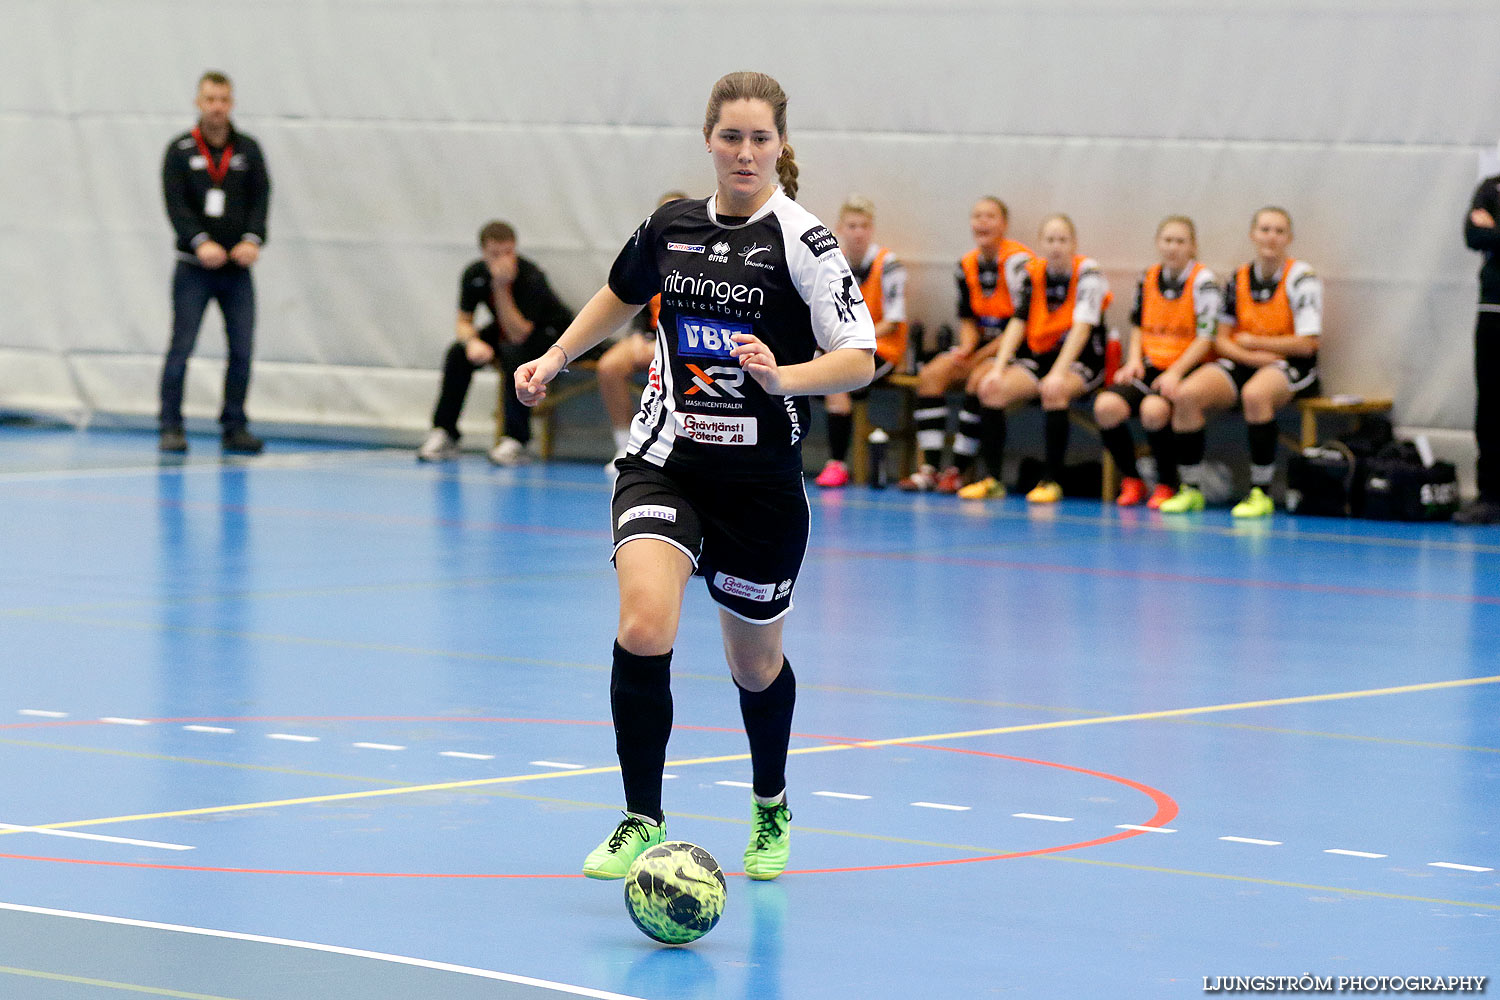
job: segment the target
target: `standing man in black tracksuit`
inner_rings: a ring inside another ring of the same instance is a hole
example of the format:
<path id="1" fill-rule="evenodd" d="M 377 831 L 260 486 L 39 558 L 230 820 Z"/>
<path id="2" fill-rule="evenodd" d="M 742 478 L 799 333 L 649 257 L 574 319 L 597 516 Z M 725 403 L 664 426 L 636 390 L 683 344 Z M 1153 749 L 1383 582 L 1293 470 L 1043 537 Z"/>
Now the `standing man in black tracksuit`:
<path id="1" fill-rule="evenodd" d="M 186 371 L 208 303 L 217 300 L 224 319 L 228 344 L 221 423 L 223 451 L 257 455 L 264 442 L 249 431 L 244 407 L 250 378 L 255 311 L 251 272 L 266 238 L 270 183 L 263 155 L 255 139 L 236 130 L 229 119 L 234 104 L 231 80 L 221 72 L 209 71 L 200 78 L 196 102 L 200 115 L 198 125 L 172 140 L 164 155 L 162 178 L 166 209 L 176 235 L 177 261 L 172 283 L 173 305 L 172 338 L 165 357 L 160 389 L 160 449 L 178 454 L 187 451 L 181 412 Z"/>
<path id="2" fill-rule="evenodd" d="M 1484 261 L 1480 273 L 1480 292 L 1475 334 L 1475 352 L 1476 404 L 1475 431 L 1478 450 L 1477 465 L 1478 498 L 1458 512 L 1455 518 L 1460 524 L 1500 524 L 1500 229 L 1496 226 L 1500 215 L 1500 174 L 1485 179 L 1476 190 L 1465 225 L 1465 239 L 1468 247 L 1484 254 Z"/>

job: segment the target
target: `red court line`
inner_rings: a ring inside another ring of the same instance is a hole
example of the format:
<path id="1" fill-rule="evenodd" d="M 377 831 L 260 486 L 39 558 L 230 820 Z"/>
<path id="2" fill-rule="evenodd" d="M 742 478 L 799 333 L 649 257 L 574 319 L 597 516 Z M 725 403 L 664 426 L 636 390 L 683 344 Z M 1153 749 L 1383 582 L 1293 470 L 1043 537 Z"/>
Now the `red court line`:
<path id="1" fill-rule="evenodd" d="M 523 879 L 582 879 L 581 873 L 487 873 L 365 872 L 170 865 L 0 853 L 0 859 L 68 864 L 95 867 L 212 873 L 325 877 L 492 880 Z M 1120 784 L 1149 797 L 1156 806 L 1155 814 L 1139 826 L 1165 826 L 1179 813 L 1175 800 L 1157 788 L 1118 775 L 1065 764 L 1003 754 L 921 743 L 900 743 L 888 745 L 990 758 L 1072 772 Z M 1090 840 L 1023 851 L 971 857 L 876 865 L 813 869 L 788 869 L 786 875 L 828 874 L 916 869 L 1033 857 L 1095 847 L 1143 835 L 1143 831 L 1129 830 Z M 410 722 L 484 722 L 608 726 L 613 723 L 594 720 L 553 720 L 500 717 L 387 717 L 272 716 L 153 719 L 151 723 L 286 721 L 321 722 L 393 721 Z M 807 734 L 792 734 L 804 738 L 854 744 L 868 741 Z M 674 729 L 717 732 L 744 732 L 728 727 L 674 726 Z M 4 725 L 0 728 L 43 727 L 59 723 L 43 722 Z M 64 725 L 100 725 L 100 720 L 79 720 Z M 737 877 L 744 872 L 728 872 Z"/>
<path id="2" fill-rule="evenodd" d="M 817 554 L 891 561 L 918 562 L 1041 573 L 1051 573 L 1123 580 L 1215 586 L 1407 600 L 1427 600 L 1490 605 L 1500 605 L 1500 596 L 1491 596 L 1344 586 L 1339 585 L 1143 571 L 966 557 L 833 549 L 814 549 Z"/>

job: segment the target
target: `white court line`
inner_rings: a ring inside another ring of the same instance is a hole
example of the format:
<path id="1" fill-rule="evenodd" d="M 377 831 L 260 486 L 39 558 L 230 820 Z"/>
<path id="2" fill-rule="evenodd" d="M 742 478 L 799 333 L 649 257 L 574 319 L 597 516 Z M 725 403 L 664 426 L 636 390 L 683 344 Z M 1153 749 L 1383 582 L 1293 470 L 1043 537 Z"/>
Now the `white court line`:
<path id="1" fill-rule="evenodd" d="M 150 721 L 141 719 L 117 717 L 101 717 L 98 721 L 103 723 L 119 725 L 134 726 L 146 726 L 150 725 Z"/>
<path id="2" fill-rule="evenodd" d="M 63 718 L 67 717 L 68 713 L 64 712 L 32 709 L 20 709 L 17 714 L 25 716 L 48 718 Z"/>
<path id="3" fill-rule="evenodd" d="M 1389 855 L 1341 849 L 1326 849 L 1324 853 L 1368 859 L 1378 859 L 1387 858 Z"/>
<path id="4" fill-rule="evenodd" d="M 306 735 L 277 733 L 269 733 L 266 738 L 274 740 L 287 741 L 303 743 L 307 743 L 320 741 L 320 737 Z"/>
<path id="5" fill-rule="evenodd" d="M 1281 846 L 1283 842 L 1268 840 L 1230 836 L 1217 838 L 1222 841 L 1265 846 Z"/>
<path id="6" fill-rule="evenodd" d="M 446 757 L 479 760 L 494 760 L 494 755 L 481 754 L 455 751 L 444 751 L 439 754 Z"/>
<path id="7" fill-rule="evenodd" d="M 407 748 L 402 745 L 396 745 L 366 742 L 357 742 L 352 744 L 355 748 L 391 751 L 401 751 Z"/>
<path id="8" fill-rule="evenodd" d="M 68 911 L 0 902 L 0 909 L 38 915 L 82 920 L 100 923 L 285 947 L 453 973 L 496 981 L 500 981 L 598 1000 L 643 1000 L 638 997 L 529 977 L 414 958 L 308 942 L 234 932 Z"/>
<path id="9" fill-rule="evenodd" d="M 183 729 L 190 732 L 220 734 L 231 734 L 237 731 L 231 728 L 202 725 L 185 725 Z"/>
<path id="10" fill-rule="evenodd" d="M 963 805 L 959 805 L 939 803 L 923 801 L 917 801 L 909 804 L 915 807 L 929 808 L 942 810 L 955 811 L 969 811 L 971 807 Z"/>
<path id="11" fill-rule="evenodd" d="M 670 773 L 664 773 L 661 777 L 665 780 L 676 779 L 678 775 Z"/>
<path id="12" fill-rule="evenodd" d="M 1179 832 L 1173 828 L 1156 827 L 1128 824 L 1121 824 L 1116 826 L 1117 829 L 1128 830 L 1139 832 L 1169 834 Z"/>
<path id="13" fill-rule="evenodd" d="M 1073 818 L 1040 814 L 1024 813 L 1011 814 L 1014 818 L 1018 818 L 1043 821 L 1063 823 L 1068 822 L 1074 822 Z"/>
<path id="14" fill-rule="evenodd" d="M 544 760 L 536 760 L 529 763 L 534 766 L 554 768 L 565 770 L 579 770 L 584 769 L 585 765 Z"/>
<path id="15" fill-rule="evenodd" d="M 753 788 L 753 784 L 749 782 L 726 780 L 723 780 L 715 782 L 716 785 L 727 787 L 742 788 Z"/>
<path id="16" fill-rule="evenodd" d="M 1432 862 L 1427 866 L 1470 872 L 1482 873 L 1494 871 L 1493 868 L 1487 867 L 1473 866 L 1446 862 Z"/>
<path id="17" fill-rule="evenodd" d="M 194 850 L 193 846 L 92 834 L 86 834 L 69 831 L 38 828 L 4 823 L 0 823 L 0 830 L 38 834 L 126 845 L 148 847 L 166 850 L 181 851 Z"/>
<path id="18" fill-rule="evenodd" d="M 872 798 L 868 795 L 830 791 L 814 791 L 812 795 L 834 798 L 852 800 L 867 800 Z"/>

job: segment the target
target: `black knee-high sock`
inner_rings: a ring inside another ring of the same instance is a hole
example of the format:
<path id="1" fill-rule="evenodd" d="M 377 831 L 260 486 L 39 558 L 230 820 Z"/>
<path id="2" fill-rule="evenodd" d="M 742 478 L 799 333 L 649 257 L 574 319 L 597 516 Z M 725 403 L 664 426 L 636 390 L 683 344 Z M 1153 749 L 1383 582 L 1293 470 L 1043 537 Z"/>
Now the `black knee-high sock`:
<path id="1" fill-rule="evenodd" d="M 1274 477 L 1275 462 L 1278 443 L 1275 420 L 1263 423 L 1247 424 L 1248 441 L 1250 456 L 1252 485 L 1268 489 Z"/>
<path id="2" fill-rule="evenodd" d="M 943 396 L 920 396 L 915 400 L 913 413 L 917 432 L 917 444 L 922 453 L 922 463 L 936 468 L 941 465 L 944 440 L 946 434 L 947 414 L 946 402 Z"/>
<path id="3" fill-rule="evenodd" d="M 1206 432 L 1201 428 L 1195 431 L 1176 432 L 1178 456 L 1180 465 L 1180 477 L 1183 485 L 1196 488 L 1202 485 L 1201 469 L 1206 447 Z"/>
<path id="4" fill-rule="evenodd" d="M 776 796 L 786 789 L 785 769 L 796 693 L 795 677 L 788 661 L 784 658 L 780 672 L 772 683 L 761 692 L 751 692 L 739 687 L 740 707 L 750 746 L 752 762 L 754 794 L 762 798 Z"/>
<path id="5" fill-rule="evenodd" d="M 673 713 L 670 679 L 671 652 L 652 656 L 639 656 L 624 649 L 617 641 L 614 646 L 610 692 L 617 747 L 628 812 L 662 820 L 662 778 Z"/>
<path id="6" fill-rule="evenodd" d="M 1178 464 L 1176 435 L 1168 426 L 1157 430 L 1147 432 L 1147 440 L 1151 451 L 1156 461 L 1158 482 L 1175 490 L 1181 485 Z"/>
<path id="7" fill-rule="evenodd" d="M 1005 409 L 984 407 L 980 411 L 981 420 L 980 433 L 981 453 L 989 475 L 997 480 L 1003 480 L 1003 466 L 1007 435 L 1007 414 Z"/>
<path id="8" fill-rule="evenodd" d="M 830 458 L 841 462 L 846 461 L 852 436 L 853 418 L 852 414 L 840 414 L 830 412 L 826 414 L 829 442 Z"/>
<path id="9" fill-rule="evenodd" d="M 953 447 L 953 463 L 961 472 L 965 472 L 973 462 L 976 455 L 980 452 L 982 440 L 981 436 L 982 406 L 976 394 L 966 394 L 959 415 L 959 421 Z"/>
<path id="10" fill-rule="evenodd" d="M 1139 479 L 1140 475 L 1136 460 L 1135 441 L 1127 422 L 1123 422 L 1115 427 L 1100 430 L 1101 441 L 1114 461 L 1122 477 Z"/>
<path id="11" fill-rule="evenodd" d="M 1069 415 L 1066 410 L 1048 410 L 1044 416 L 1045 478 L 1053 483 L 1061 482 L 1069 440 L 1070 428 Z"/>

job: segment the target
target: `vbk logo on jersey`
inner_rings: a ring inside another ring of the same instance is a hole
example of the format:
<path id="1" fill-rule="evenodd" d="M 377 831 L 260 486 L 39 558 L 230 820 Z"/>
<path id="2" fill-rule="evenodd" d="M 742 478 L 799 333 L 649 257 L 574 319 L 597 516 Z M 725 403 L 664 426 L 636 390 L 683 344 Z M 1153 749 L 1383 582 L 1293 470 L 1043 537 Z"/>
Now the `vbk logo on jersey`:
<path id="1" fill-rule="evenodd" d="M 683 395 L 692 396 L 701 392 L 710 397 L 718 397 L 722 395 L 738 399 L 745 398 L 737 389 L 744 383 L 745 371 L 737 366 L 714 366 L 704 369 L 687 362 L 686 367 L 691 375 L 693 384 Z"/>
<path id="2" fill-rule="evenodd" d="M 855 317 L 854 307 L 864 302 L 859 287 L 852 274 L 846 274 L 841 278 L 834 279 L 829 283 L 836 312 L 840 322 L 853 322 Z"/>
<path id="3" fill-rule="evenodd" d="M 680 355 L 729 359 L 735 345 L 731 335 L 751 333 L 751 326 L 747 324 L 679 315 L 677 319 L 678 351 Z"/>

